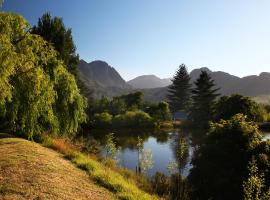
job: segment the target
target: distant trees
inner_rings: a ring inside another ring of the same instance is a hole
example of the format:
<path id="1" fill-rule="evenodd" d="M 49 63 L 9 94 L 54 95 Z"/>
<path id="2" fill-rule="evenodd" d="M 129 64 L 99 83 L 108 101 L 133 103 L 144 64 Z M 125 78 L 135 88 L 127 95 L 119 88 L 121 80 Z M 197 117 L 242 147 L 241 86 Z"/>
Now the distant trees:
<path id="1" fill-rule="evenodd" d="M 49 43 L 53 45 L 55 49 L 58 53 L 58 58 L 64 61 L 65 66 L 69 72 L 76 76 L 78 75 L 78 71 L 77 66 L 79 62 L 79 57 L 77 53 L 76 55 L 76 48 L 73 40 L 72 33 L 71 29 L 67 29 L 64 24 L 62 18 L 56 17 L 51 17 L 50 13 L 45 13 L 40 19 L 39 17 L 38 24 L 34 26 L 33 25 L 32 32 L 33 34 L 37 34 L 43 37 Z"/>
<path id="2" fill-rule="evenodd" d="M 157 121 L 162 121 L 171 120 L 171 115 L 168 103 L 162 101 L 158 103 L 145 104 L 144 109 L 144 111 L 150 115 L 153 118 Z"/>
<path id="3" fill-rule="evenodd" d="M 163 121 L 171 121 L 171 115 L 168 103 L 164 102 L 152 103 L 147 103 L 143 101 L 143 93 L 139 92 L 133 92 L 135 93 L 124 94 L 126 95 L 117 96 L 112 99 L 106 97 L 102 97 L 101 99 L 96 101 L 93 105 L 91 116 L 90 116 L 93 127 L 108 127 L 109 124 L 115 127 L 159 127 Z M 166 126 L 169 126 L 171 123 L 167 122 Z M 107 117 L 110 115 L 112 117 Z M 103 126 L 100 125 L 103 124 Z"/>
<path id="4" fill-rule="evenodd" d="M 206 71 L 202 71 L 199 78 L 195 81 L 195 87 L 192 91 L 192 103 L 189 115 L 189 118 L 194 126 L 202 128 L 206 128 L 208 126 L 208 122 L 212 119 L 214 114 L 213 110 L 216 97 L 220 95 L 216 92 L 219 90 L 215 87 L 214 81 Z"/>
<path id="5" fill-rule="evenodd" d="M 190 95 L 191 89 L 190 78 L 185 65 L 183 64 L 179 66 L 179 68 L 174 76 L 172 80 L 172 84 L 168 87 L 168 100 L 170 107 L 170 108 L 173 112 L 186 110 L 187 109 L 190 102 Z"/>
<path id="6" fill-rule="evenodd" d="M 251 122 L 247 122 L 245 117 L 241 114 L 238 114 L 226 121 L 222 120 L 220 122 L 212 124 L 205 140 L 196 153 L 192 161 L 193 167 L 188 178 L 192 189 L 192 199 L 199 199 L 203 200 L 214 199 L 222 200 L 235 199 L 243 199 L 242 185 L 247 175 L 247 167 L 255 147 L 260 143 L 261 137 L 256 126 Z"/>
<path id="7" fill-rule="evenodd" d="M 4 116 L 14 131 L 24 134 L 30 138 L 32 138 L 42 132 L 66 135 L 72 134 L 76 132 L 81 122 L 86 121 L 86 116 L 84 110 L 86 106 L 86 100 L 80 94 L 74 77 L 67 71 L 65 66 L 61 60 L 57 57 L 57 53 L 50 44 L 49 44 L 42 38 L 29 32 L 30 26 L 23 17 L 14 14 L 4 13 L 0 13 L 0 42 L 1 46 L 0 55 L 0 104 L 2 109 L 4 109 Z"/>
<path id="8" fill-rule="evenodd" d="M 222 96 L 217 102 L 215 106 L 215 120 L 226 119 L 224 120 L 229 119 L 234 115 L 238 113 L 242 113 L 247 116 L 248 119 L 252 121 L 261 122 L 266 121 L 268 117 L 268 114 L 266 110 L 263 105 L 259 105 L 259 104 L 253 101 L 248 97 L 246 97 L 236 94 L 229 96 Z"/>

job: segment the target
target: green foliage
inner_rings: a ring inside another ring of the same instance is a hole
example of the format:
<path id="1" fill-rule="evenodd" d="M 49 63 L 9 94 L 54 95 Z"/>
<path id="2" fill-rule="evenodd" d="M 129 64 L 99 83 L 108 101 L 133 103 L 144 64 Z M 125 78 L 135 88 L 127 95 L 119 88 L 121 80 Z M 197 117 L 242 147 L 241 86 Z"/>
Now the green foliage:
<path id="1" fill-rule="evenodd" d="M 139 155 L 139 165 L 142 172 L 142 173 L 146 173 L 147 171 L 148 170 L 152 168 L 153 166 L 153 160 L 152 156 L 153 158 L 152 151 L 149 149 L 142 149 Z"/>
<path id="2" fill-rule="evenodd" d="M 249 97 L 245 97 L 240 95 L 235 94 L 235 95 L 221 97 L 217 102 L 215 106 L 215 118 L 216 120 L 225 119 L 225 120 L 229 119 L 234 115 L 238 113 L 242 113 L 242 114 L 246 115 L 249 120 L 259 122 L 263 122 L 267 120 L 268 116 L 268 114 L 266 110 L 263 106 L 258 104 L 254 101 L 252 101 Z"/>
<path id="3" fill-rule="evenodd" d="M 79 166 L 87 172 L 96 182 L 98 184 L 106 188 L 115 193 L 117 198 L 119 199 L 128 200 L 152 200 L 159 199 L 156 197 L 148 194 L 139 189 L 138 188 L 133 182 L 127 179 L 118 173 L 115 172 L 110 169 L 103 166 L 99 163 L 87 157 L 82 154 L 77 154 L 72 157 L 72 162 Z"/>
<path id="4" fill-rule="evenodd" d="M 50 14 L 49 13 L 45 13 L 40 19 L 39 17 L 38 23 L 37 25 L 33 27 L 32 32 L 33 34 L 37 34 L 43 37 L 49 43 L 53 45 L 55 49 L 58 53 L 58 57 L 64 62 L 65 66 L 69 72 L 76 76 L 78 75 L 78 71 L 77 66 L 79 62 L 79 57 L 76 53 L 76 48 L 74 42 L 73 43 L 72 33 L 71 29 L 67 29 L 64 24 L 62 18 L 56 17 L 52 18 Z"/>
<path id="5" fill-rule="evenodd" d="M 77 131 L 79 124 L 87 119 L 84 111 L 86 105 L 86 101 L 80 94 L 73 75 L 68 72 L 61 60 L 57 59 L 57 52 L 45 41 L 39 36 L 29 33 L 30 25 L 20 16 L 12 14 L 0 13 L 0 75 L 0 104 L 5 106 L 5 116 L 14 131 L 18 131 L 31 138 L 36 134 L 46 131 L 58 134 L 72 134 Z"/>
<path id="6" fill-rule="evenodd" d="M 260 174 L 263 173 L 265 178 L 265 183 L 264 181 L 265 188 L 270 188 L 270 140 L 266 140 L 259 143 L 259 145 L 257 145 L 252 153 L 253 156 L 256 161 L 256 165 L 258 168 Z"/>
<path id="7" fill-rule="evenodd" d="M 119 127 L 154 127 L 155 125 L 151 117 L 146 113 L 142 111 L 127 111 L 126 113 L 119 115 L 115 116 L 115 117 L 113 120 L 113 125 Z"/>
<path id="8" fill-rule="evenodd" d="M 97 113 L 95 114 L 93 119 L 94 123 L 93 125 L 99 127 L 109 127 L 112 123 L 112 115 L 108 114 L 110 113 L 104 112 L 102 113 Z"/>
<path id="9" fill-rule="evenodd" d="M 193 190 L 192 193 L 192 199 L 200 199 L 204 200 L 213 199 L 225 200 L 232 199 L 242 199 L 242 184 L 247 173 L 247 169 L 246 167 L 256 146 L 260 143 L 261 137 L 258 131 L 257 126 L 250 122 L 247 122 L 245 116 L 238 114 L 226 121 L 222 120 L 218 123 L 211 124 L 211 127 L 207 137 L 204 142 L 196 152 L 192 162 L 193 167 L 188 178 Z"/>
<path id="10" fill-rule="evenodd" d="M 125 112 L 127 109 L 127 105 L 125 101 L 123 100 L 125 99 L 118 98 L 116 97 L 115 99 L 114 97 L 110 103 L 110 113 L 114 116 L 116 115 L 125 113 Z"/>
<path id="11" fill-rule="evenodd" d="M 142 173 L 144 174 L 150 169 L 153 167 L 153 163 L 152 152 L 153 151 L 144 149 L 144 146 L 142 138 L 138 136 L 137 148 L 138 150 L 138 165 L 139 173 L 143 172 Z"/>
<path id="12" fill-rule="evenodd" d="M 117 97 L 124 100 L 126 105 L 129 110 L 133 110 L 140 109 L 142 107 L 143 103 L 143 93 L 139 91 L 137 92 L 131 93 Z"/>
<path id="13" fill-rule="evenodd" d="M 168 88 L 168 98 L 171 110 L 174 112 L 186 110 L 189 106 L 190 100 L 190 95 L 191 89 L 190 78 L 185 65 L 183 64 L 179 66 L 179 68 L 174 76 L 172 80 L 172 86 L 171 84 Z"/>
<path id="14" fill-rule="evenodd" d="M 110 108 L 110 101 L 107 97 L 103 96 L 102 97 L 102 98 L 94 103 L 93 108 L 93 113 L 96 113 L 109 112 Z"/>
<path id="15" fill-rule="evenodd" d="M 215 101 L 216 97 L 220 94 L 217 94 L 218 89 L 213 89 L 215 86 L 214 81 L 206 71 L 202 71 L 199 78 L 195 81 L 195 87 L 192 91 L 193 96 L 192 97 L 192 106 L 190 111 L 189 118 L 194 126 L 201 128 L 205 128 L 209 126 L 208 125 L 209 121 L 213 119 L 213 108 Z"/>
<path id="16" fill-rule="evenodd" d="M 164 121 L 171 120 L 171 115 L 168 103 L 161 101 L 162 102 L 149 104 L 147 105 L 146 103 L 144 111 L 150 115 L 155 121 Z"/>
<path id="17" fill-rule="evenodd" d="M 106 138 L 105 151 L 106 149 L 106 157 L 109 157 L 110 159 L 117 160 L 117 155 L 119 151 L 119 148 L 117 148 L 115 143 L 114 140 L 114 135 L 115 134 L 111 133 L 107 135 Z"/>
<path id="18" fill-rule="evenodd" d="M 255 159 L 251 159 L 253 160 L 249 162 L 249 168 L 248 166 L 249 176 L 248 178 L 245 182 L 244 180 L 243 186 L 244 200 L 269 200 L 270 198 L 270 187 L 265 193 L 263 189 L 265 187 L 264 183 L 265 183 L 264 175 L 263 174 L 259 174 L 258 168 Z"/>

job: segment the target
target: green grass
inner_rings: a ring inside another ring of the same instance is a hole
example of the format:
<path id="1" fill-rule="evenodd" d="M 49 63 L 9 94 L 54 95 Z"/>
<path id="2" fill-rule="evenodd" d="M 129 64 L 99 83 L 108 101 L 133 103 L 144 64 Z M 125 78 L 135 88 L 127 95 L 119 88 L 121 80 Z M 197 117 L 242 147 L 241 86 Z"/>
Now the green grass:
<path id="1" fill-rule="evenodd" d="M 48 142 L 50 140 L 46 140 L 46 144 L 47 146 L 56 150 L 62 153 L 62 154 L 79 168 L 86 171 L 92 179 L 99 185 L 105 188 L 114 193 L 117 198 L 123 200 L 154 200 L 159 198 L 154 195 L 151 195 L 138 188 L 134 180 L 134 179 L 124 176 L 118 172 L 107 166 L 76 150 L 72 149 L 72 146 L 68 145 L 63 140 L 57 141 L 59 140 L 52 140 Z M 121 170 L 124 171 L 126 170 Z"/>
<path id="2" fill-rule="evenodd" d="M 96 161 L 80 153 L 78 153 L 73 157 L 72 162 L 78 166 L 80 168 L 86 170 L 91 177 L 100 185 L 106 188 L 115 193 L 116 193 L 116 195 L 119 199 L 128 200 L 152 200 L 157 199 L 157 197 L 149 195 L 141 190 L 133 183 L 126 180 L 123 176 L 108 168 L 103 166 L 103 165 Z"/>

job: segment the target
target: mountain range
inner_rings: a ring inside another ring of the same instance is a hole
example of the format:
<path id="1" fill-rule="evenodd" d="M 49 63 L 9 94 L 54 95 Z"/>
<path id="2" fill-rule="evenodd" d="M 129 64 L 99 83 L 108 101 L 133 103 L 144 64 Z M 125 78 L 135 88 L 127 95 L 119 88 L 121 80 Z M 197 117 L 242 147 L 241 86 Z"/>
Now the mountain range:
<path id="1" fill-rule="evenodd" d="M 94 91 L 94 97 L 99 98 L 103 95 L 111 97 L 134 91 L 138 91 L 139 90 L 143 92 L 147 101 L 158 101 L 166 99 L 167 90 L 167 86 L 171 84 L 171 79 L 162 79 L 154 75 L 143 75 L 129 81 L 125 81 L 115 69 L 103 61 L 95 61 L 88 63 L 83 60 L 81 60 L 78 67 L 80 72 L 80 79 L 86 86 Z M 266 72 L 263 72 L 259 75 L 252 75 L 241 78 L 222 71 L 212 71 L 204 66 L 203 68 L 195 69 L 190 72 L 191 82 L 193 83 L 199 76 L 202 70 L 207 71 L 215 81 L 217 87 L 220 88 L 219 93 L 222 95 L 228 95 L 236 93 L 243 95 L 252 97 L 264 95 L 270 95 L 270 73 Z"/>

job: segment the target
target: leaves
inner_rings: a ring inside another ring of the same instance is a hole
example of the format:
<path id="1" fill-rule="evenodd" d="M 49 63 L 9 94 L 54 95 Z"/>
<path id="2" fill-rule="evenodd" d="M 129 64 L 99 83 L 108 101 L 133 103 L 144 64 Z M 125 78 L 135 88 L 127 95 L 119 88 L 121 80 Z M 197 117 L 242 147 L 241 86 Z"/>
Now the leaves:
<path id="1" fill-rule="evenodd" d="M 62 61 L 57 58 L 57 53 L 52 46 L 39 36 L 28 32 L 30 26 L 21 16 L 13 14 L 1 13 L 0 14 L 0 86 L 1 91 L 0 98 L 0 104 L 6 106 L 6 118 L 12 126 L 15 131 L 19 131 L 31 138 L 35 135 L 45 131 L 58 134 L 70 134 L 76 132 L 80 123 L 86 120 L 86 116 L 84 112 L 86 105 L 86 100 L 81 96 L 74 77 L 66 69 Z"/>

